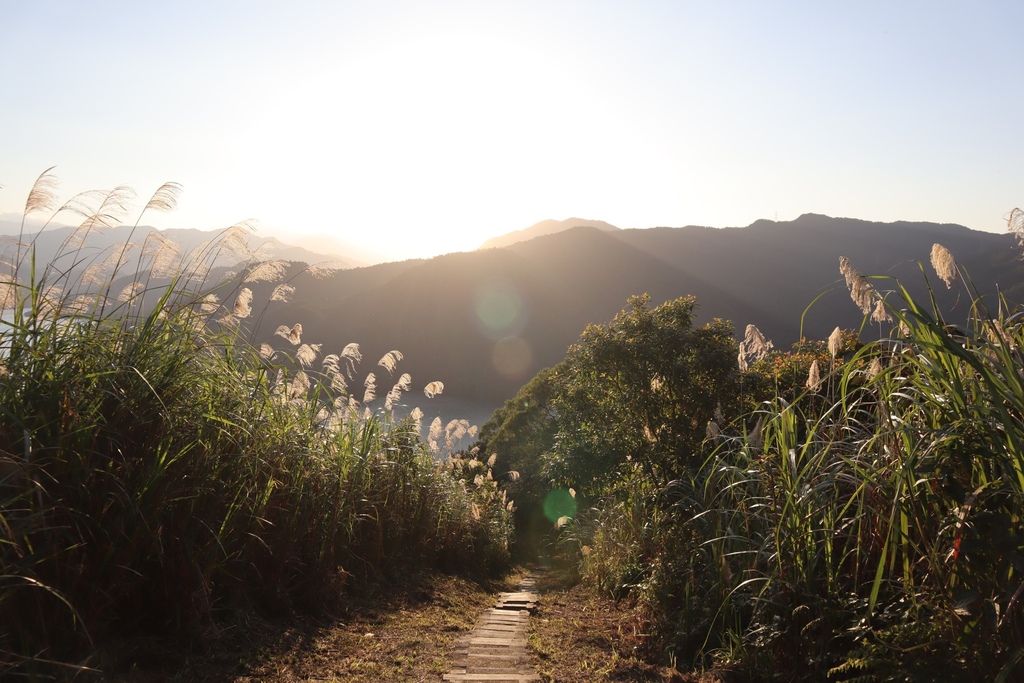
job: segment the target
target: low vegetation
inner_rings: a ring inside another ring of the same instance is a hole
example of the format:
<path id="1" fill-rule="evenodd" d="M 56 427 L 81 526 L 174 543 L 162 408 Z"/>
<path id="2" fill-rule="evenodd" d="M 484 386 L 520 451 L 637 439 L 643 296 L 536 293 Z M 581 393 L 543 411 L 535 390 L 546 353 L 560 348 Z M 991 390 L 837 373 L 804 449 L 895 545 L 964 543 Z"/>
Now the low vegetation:
<path id="1" fill-rule="evenodd" d="M 355 343 L 322 356 L 320 344 L 303 343 L 301 325 L 278 330 L 277 343 L 247 344 L 243 335 L 256 303 L 245 283 L 275 277 L 278 266 L 255 262 L 245 246 L 246 225 L 231 227 L 216 240 L 184 256 L 155 233 L 137 253 L 126 242 L 98 255 L 82 245 L 91 232 L 122 222 L 131 202 L 128 189 L 79 195 L 58 208 L 49 172 L 33 188 L 25 212 L 77 213 L 83 221 L 51 263 L 35 264 L 33 244 L 11 241 L 3 255 L 0 390 L 0 676 L 73 676 L 101 670 L 109 643 L 149 635 L 174 636 L 201 643 L 217 636 L 222 625 L 242 613 L 274 615 L 342 609 L 346 600 L 410 566 L 486 574 L 505 566 L 509 556 L 509 504 L 498 491 L 487 464 L 475 460 L 457 469 L 437 459 L 474 431 L 468 424 L 432 425 L 430 446 L 420 439 L 419 411 L 400 421 L 393 410 L 411 386 L 411 378 L 401 374 L 383 400 L 376 400 L 374 372 L 359 384 L 362 397 L 350 394 L 361 356 Z M 145 210 L 172 209 L 179 188 L 171 183 L 155 193 Z M 381 359 L 378 376 L 394 374 L 402 354 L 393 352 Z M 214 277 L 224 261 L 243 265 L 236 277 Z M 288 296 L 287 282 L 273 296 Z M 442 390 L 434 381 L 427 394 Z"/>
<path id="2" fill-rule="evenodd" d="M 481 430 L 482 447 L 512 469 L 535 468 L 525 477 L 519 526 L 532 529 L 527 501 L 559 527 L 556 550 L 577 565 L 584 580 L 612 597 L 635 600 L 650 627 L 650 646 L 661 662 L 686 670 L 728 673 L 727 680 L 1019 680 L 1024 673 L 1024 523 L 1024 368 L 1022 319 L 995 292 L 981 298 L 949 252 L 937 244 L 930 258 L 943 287 L 960 288 L 960 304 L 951 314 L 930 300 L 916 302 L 898 280 L 865 277 L 843 258 L 839 270 L 865 318 L 861 331 L 836 330 L 827 342 L 802 342 L 786 353 L 778 350 L 751 325 L 738 345 L 719 321 L 700 330 L 692 329 L 692 300 L 682 299 L 651 310 L 638 298 L 613 323 L 588 329 L 563 363 L 535 378 Z M 553 508 L 546 481 L 568 490 L 570 504 Z M 519 443 L 506 427 L 514 423 L 532 437 Z M 962 326 L 949 324 L 958 309 Z"/>

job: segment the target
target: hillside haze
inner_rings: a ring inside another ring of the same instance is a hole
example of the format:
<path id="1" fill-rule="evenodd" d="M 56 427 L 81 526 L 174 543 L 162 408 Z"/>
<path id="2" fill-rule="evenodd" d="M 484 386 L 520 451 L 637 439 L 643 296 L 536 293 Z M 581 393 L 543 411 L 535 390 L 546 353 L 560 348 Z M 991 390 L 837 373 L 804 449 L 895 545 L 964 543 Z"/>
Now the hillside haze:
<path id="1" fill-rule="evenodd" d="M 503 247 L 341 271 L 321 281 L 300 273 L 292 282 L 297 289 L 293 303 L 269 303 L 253 341 L 267 341 L 278 324 L 302 323 L 309 343 L 324 343 L 324 353 L 336 353 L 348 342 L 359 342 L 370 363 L 393 348 L 406 354 L 400 370 L 412 374 L 417 389 L 433 379 L 445 381 L 447 394 L 498 406 L 539 370 L 558 363 L 588 323 L 609 322 L 633 294 L 650 293 L 654 305 L 689 293 L 698 297 L 698 323 L 717 317 L 731 320 L 739 330 L 753 322 L 783 350 L 799 338 L 802 314 L 805 337 L 825 339 L 835 326 L 858 328 L 863 318 L 851 301 L 838 269 L 839 256 L 847 256 L 864 274 L 897 276 L 917 296 L 925 295 L 918 261 L 927 265 L 933 242 L 944 244 L 973 278 L 981 294 L 995 295 L 997 283 L 1012 302 L 1024 299 L 1024 272 L 1011 235 L 976 232 L 960 226 L 928 223 L 879 223 L 806 214 L 791 222 L 758 221 L 748 227 L 720 229 L 695 227 L 608 231 L 590 227 L 577 227 Z M 948 321 L 963 323 L 973 295 L 956 287 L 949 292 L 940 281 L 935 293 L 941 305 L 952 310 Z M 893 283 L 876 279 L 879 292 L 894 288 Z M 256 291 L 256 301 L 270 292 Z M 408 401 L 423 404 L 422 396 Z"/>
<path id="2" fill-rule="evenodd" d="M 560 221 L 552 219 L 542 221 L 522 230 L 515 231 L 487 240 L 479 249 L 504 247 L 535 238 L 564 231 L 576 227 L 591 227 L 606 231 L 619 231 L 617 227 L 603 221 L 575 218 L 571 218 Z"/>
<path id="3" fill-rule="evenodd" d="M 70 237 L 78 228 L 70 226 L 52 226 L 39 232 L 39 225 L 28 225 L 37 231 L 27 231 L 22 240 L 23 244 L 33 244 L 36 251 L 36 263 L 50 263 L 61 253 L 65 266 L 69 256 L 74 255 L 77 263 L 75 268 L 80 269 L 97 259 L 102 259 L 116 246 L 130 241 L 135 247 L 126 256 L 125 263 L 134 263 L 138 256 L 137 248 L 142 246 L 151 232 L 157 231 L 164 237 L 176 243 L 185 254 L 216 238 L 223 230 L 176 229 L 158 230 L 148 226 L 121 226 L 91 230 L 80 253 L 75 248 L 69 252 L 67 245 Z M 366 265 L 367 262 L 355 257 L 337 256 L 334 249 L 318 251 L 307 247 L 287 243 L 275 237 L 252 234 L 248 240 L 248 245 L 257 260 L 278 259 L 312 264 L 329 262 L 337 268 L 351 268 Z M 8 221 L 0 227 L 0 251 L 12 254 L 20 250 L 17 244 L 18 224 Z M 234 265 L 234 261 L 228 260 L 220 265 Z M 312 243 L 305 242 L 309 246 L 316 246 Z"/>

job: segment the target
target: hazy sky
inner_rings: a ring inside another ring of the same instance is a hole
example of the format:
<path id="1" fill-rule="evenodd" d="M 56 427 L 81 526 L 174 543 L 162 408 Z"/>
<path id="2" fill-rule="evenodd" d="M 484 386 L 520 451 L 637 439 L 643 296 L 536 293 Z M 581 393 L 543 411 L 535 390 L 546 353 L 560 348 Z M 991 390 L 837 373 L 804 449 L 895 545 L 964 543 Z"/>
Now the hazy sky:
<path id="1" fill-rule="evenodd" d="M 880 220 L 930 220 L 998 231 L 1007 212 L 1024 201 L 1024 2 L 731 2 L 387 1 L 191 2 L 0 0 L 0 212 L 18 212 L 36 175 L 56 163 L 64 197 L 83 190 L 130 184 L 144 199 L 165 180 L 181 181 L 186 191 L 176 213 L 147 217 L 157 227 L 221 228 L 251 216 L 273 235 L 321 233 L 400 257 L 473 249 L 489 237 L 551 218 L 586 217 L 626 227 L 701 225 L 740 226 L 761 218 L 791 219 L 806 212 Z"/>

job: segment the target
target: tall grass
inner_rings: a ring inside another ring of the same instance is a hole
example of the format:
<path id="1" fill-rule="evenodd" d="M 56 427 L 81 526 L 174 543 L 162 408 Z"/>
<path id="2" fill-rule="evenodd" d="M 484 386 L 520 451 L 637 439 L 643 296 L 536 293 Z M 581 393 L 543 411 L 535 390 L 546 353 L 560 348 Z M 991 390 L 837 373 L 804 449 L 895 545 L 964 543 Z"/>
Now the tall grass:
<path id="1" fill-rule="evenodd" d="M 353 371 L 358 350 L 346 346 L 347 362 L 315 374 L 290 349 L 255 348 L 242 339 L 239 322 L 251 312 L 244 290 L 217 291 L 207 281 L 212 263 L 230 250 L 244 254 L 237 230 L 228 230 L 219 239 L 178 260 L 168 281 L 159 238 L 132 261 L 125 254 L 92 256 L 71 241 L 51 264 L 36 265 L 32 244 L 14 243 L 6 257 L 5 312 L 0 332 L 0 675 L 61 675 L 95 668 L 95 651 L 112 636 L 178 633 L 199 639 L 216 633 L 223 617 L 241 609 L 277 613 L 342 604 L 348 592 L 414 565 L 485 572 L 497 568 L 508 556 L 509 515 L 495 488 L 463 479 L 431 455 L 412 419 L 397 422 L 389 411 L 372 411 L 350 395 L 334 375 Z M 76 232 L 78 236 L 120 219 L 103 197 Z M 53 207 L 46 181 L 37 185 L 26 211 Z M 80 279 L 90 263 L 105 263 L 104 278 L 93 283 Z M 218 306 L 218 296 L 236 303 Z"/>
<path id="2" fill-rule="evenodd" d="M 684 471 L 666 488 L 620 496 L 602 514 L 603 525 L 590 525 L 584 517 L 573 525 L 584 573 L 611 590 L 628 589 L 647 606 L 663 652 L 677 663 L 700 666 L 729 663 L 753 680 L 768 680 L 780 672 L 789 680 L 1017 680 L 1024 677 L 1024 406 L 1024 324 L 996 297 L 990 311 L 945 250 L 937 250 L 939 275 L 948 286 L 960 282 L 966 321 L 962 328 L 951 326 L 933 301 L 916 302 L 897 281 L 885 297 L 846 261 L 841 265 L 856 304 L 876 322 L 890 318 L 889 333 L 843 356 L 832 349 L 832 361 L 813 359 L 820 374 L 803 389 L 761 402 L 753 413 L 738 416 L 708 437 L 702 466 Z M 778 367 L 791 368 L 794 356 L 775 352 Z M 744 386 L 772 386 L 771 381 L 749 379 Z"/>

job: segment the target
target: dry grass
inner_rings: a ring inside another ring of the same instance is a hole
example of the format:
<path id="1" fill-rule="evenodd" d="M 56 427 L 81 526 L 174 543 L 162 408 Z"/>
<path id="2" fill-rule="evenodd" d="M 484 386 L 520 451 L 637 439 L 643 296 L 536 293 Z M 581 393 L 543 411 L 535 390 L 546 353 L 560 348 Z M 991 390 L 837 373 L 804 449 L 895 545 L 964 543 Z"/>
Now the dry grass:
<path id="1" fill-rule="evenodd" d="M 732 680 L 715 672 L 700 674 L 684 674 L 673 668 L 648 663 L 646 622 L 630 602 L 611 600 L 576 580 L 569 572 L 553 571 L 542 576 L 538 586 L 541 596 L 540 604 L 530 623 L 529 641 L 537 671 L 544 683 L 594 683 L 618 681 L 690 683 L 721 683 Z"/>

